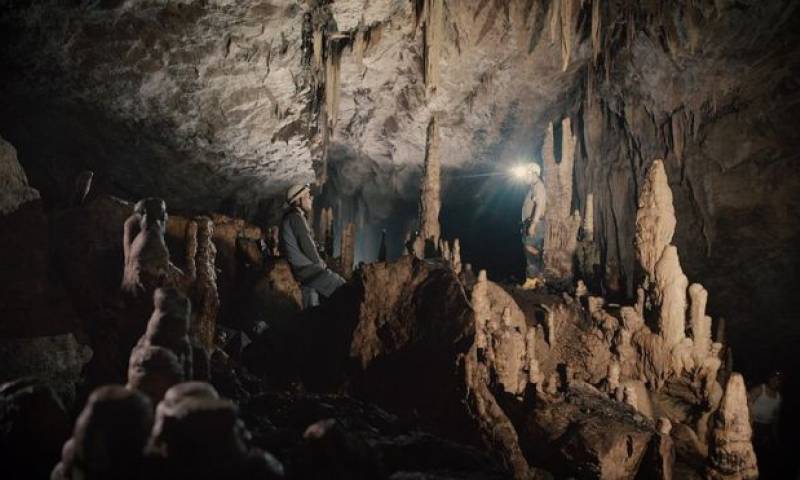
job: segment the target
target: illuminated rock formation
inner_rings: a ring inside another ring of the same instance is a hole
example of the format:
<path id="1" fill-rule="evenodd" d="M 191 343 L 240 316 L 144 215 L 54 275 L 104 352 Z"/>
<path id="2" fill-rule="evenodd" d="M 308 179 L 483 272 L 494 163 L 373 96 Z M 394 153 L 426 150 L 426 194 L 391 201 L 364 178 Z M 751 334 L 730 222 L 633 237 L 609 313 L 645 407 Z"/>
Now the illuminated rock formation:
<path id="1" fill-rule="evenodd" d="M 710 353 L 712 341 L 711 336 L 711 328 L 712 318 L 706 315 L 706 307 L 708 292 L 699 283 L 694 283 L 689 287 L 688 291 L 690 298 L 689 323 L 691 327 L 695 361 L 700 364 Z"/>
<path id="2" fill-rule="evenodd" d="M 451 267 L 457 276 L 462 272 L 461 251 L 460 240 L 457 238 L 453 241 L 453 245 L 451 251 L 451 257 L 450 261 Z"/>
<path id="3" fill-rule="evenodd" d="M 149 296 L 156 288 L 166 285 L 169 280 L 170 272 L 169 252 L 164 239 L 166 228 L 167 218 L 166 205 L 163 200 L 155 198 L 150 198 L 139 201 L 134 207 L 134 213 L 125 221 L 124 228 L 123 248 L 125 261 L 125 267 L 122 285 L 123 291 L 134 297 L 141 295 Z"/>
<path id="4" fill-rule="evenodd" d="M 653 299 L 660 305 L 658 320 L 659 333 L 669 348 L 676 345 L 682 341 L 685 337 L 686 311 L 687 306 L 686 293 L 688 281 L 681 268 L 676 247 L 670 245 L 665 248 L 655 267 L 655 278 L 656 294 Z"/>
<path id="5" fill-rule="evenodd" d="M 636 228 L 635 239 L 636 255 L 645 273 L 644 286 L 646 290 L 655 280 L 657 264 L 661 258 L 666 248 L 671 244 L 677 222 L 674 213 L 672 192 L 669 186 L 662 160 L 655 160 L 649 169 L 639 197 L 638 209 L 636 215 Z"/>
<path id="6" fill-rule="evenodd" d="M 166 348 L 174 354 L 182 370 L 182 378 L 189 380 L 194 378 L 193 363 L 194 358 L 193 349 L 189 336 L 191 305 L 188 299 L 174 288 L 158 288 L 153 297 L 154 310 L 147 324 L 147 330 L 138 341 L 131 354 L 131 367 L 135 363 L 132 359 L 143 360 L 143 355 L 136 351 L 152 346 Z M 129 381 L 131 373 L 129 369 Z"/>
<path id="7" fill-rule="evenodd" d="M 707 471 L 708 478 L 718 480 L 741 480 L 758 478 L 758 469 L 755 455 L 751 441 L 752 433 L 747 402 L 747 394 L 743 378 L 739 373 L 733 373 L 727 383 L 720 407 L 712 420 L 713 424 L 709 452 L 710 467 Z"/>
<path id="8" fill-rule="evenodd" d="M 556 161 L 554 143 L 554 128 L 552 124 L 548 127 L 542 149 L 543 175 L 547 198 L 547 207 L 544 214 L 545 228 L 543 258 L 545 277 L 554 280 L 568 280 L 572 278 L 573 258 L 577 244 L 577 236 L 581 221 L 579 213 L 571 211 L 573 182 L 573 172 L 577 139 L 572 130 L 570 118 L 564 118 L 561 122 L 562 129 L 560 161 Z"/>
<path id="9" fill-rule="evenodd" d="M 138 346 L 132 350 L 129 362 L 127 388 L 139 391 L 146 395 L 154 405 L 158 403 L 169 388 L 185 380 L 184 369 L 177 356 L 170 349 L 151 345 Z"/>
<path id="10" fill-rule="evenodd" d="M 425 243 L 425 256 L 433 256 L 438 244 L 441 233 L 440 229 L 439 216 L 441 205 L 440 191 L 441 187 L 440 146 L 440 138 L 439 129 L 435 117 L 430 120 L 427 130 L 427 136 L 422 184 L 420 190 L 420 203 L 419 208 L 420 230 L 419 235 Z M 437 0 L 432 0 L 433 4 Z"/>

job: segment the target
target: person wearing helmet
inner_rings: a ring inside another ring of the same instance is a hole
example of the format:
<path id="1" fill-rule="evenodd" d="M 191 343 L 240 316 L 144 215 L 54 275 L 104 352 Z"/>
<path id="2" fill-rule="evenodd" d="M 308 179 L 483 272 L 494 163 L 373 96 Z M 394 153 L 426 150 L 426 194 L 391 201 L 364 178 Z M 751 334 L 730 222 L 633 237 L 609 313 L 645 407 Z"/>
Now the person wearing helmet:
<path id="1" fill-rule="evenodd" d="M 290 265 L 295 278 L 301 285 L 303 292 L 303 308 L 319 305 L 319 295 L 330 297 L 345 281 L 342 277 L 330 270 L 320 256 L 319 251 L 308 222 L 313 206 L 313 200 L 310 184 L 303 185 L 293 185 L 286 191 L 286 202 L 288 206 L 281 223 L 279 242 L 279 249 Z"/>
<path id="2" fill-rule="evenodd" d="M 528 168 L 527 175 L 531 182 L 530 189 L 523 204 L 521 219 L 521 231 L 522 241 L 526 262 L 526 279 L 521 288 L 526 289 L 535 289 L 544 283 L 542 275 L 542 249 L 544 237 L 544 215 L 546 203 L 546 193 L 543 181 L 540 176 L 540 168 L 538 164 L 532 162 Z"/>

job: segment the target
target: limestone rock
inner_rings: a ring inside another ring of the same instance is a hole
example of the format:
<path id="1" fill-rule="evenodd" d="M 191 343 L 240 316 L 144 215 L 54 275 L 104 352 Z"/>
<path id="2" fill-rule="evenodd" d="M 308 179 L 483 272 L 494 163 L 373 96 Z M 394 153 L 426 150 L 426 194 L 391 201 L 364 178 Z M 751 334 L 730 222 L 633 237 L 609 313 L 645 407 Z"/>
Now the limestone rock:
<path id="1" fill-rule="evenodd" d="M 660 305 L 658 321 L 659 333 L 669 348 L 681 342 L 685 337 L 686 311 L 687 307 L 686 292 L 688 285 L 688 281 L 681 268 L 676 247 L 670 245 L 664 248 L 661 256 L 655 266 L 654 277 L 656 283 L 657 299 Z"/>
<path id="2" fill-rule="evenodd" d="M 708 478 L 719 479 L 753 479 L 758 478 L 758 469 L 755 455 L 751 441 L 752 433 L 747 402 L 747 394 L 743 378 L 739 373 L 733 373 L 727 383 L 722 401 L 713 421 L 709 454 L 710 466 L 707 472 Z"/>
<path id="3" fill-rule="evenodd" d="M 156 415 L 148 450 L 151 460 L 148 473 L 153 478 L 198 478 L 203 479 L 224 478 L 263 478 L 270 479 L 283 478 L 283 466 L 270 455 L 258 449 L 251 449 L 248 444 L 249 435 L 244 424 L 238 417 L 238 410 L 232 401 L 220 398 L 212 386 L 199 382 L 190 382 L 176 385 L 168 390 L 156 409 Z"/>
<path id="4" fill-rule="evenodd" d="M 152 405 L 143 394 L 120 386 L 110 385 L 99 388 L 92 393 L 76 422 L 72 438 L 65 443 L 61 461 L 54 469 L 51 477 L 55 480 L 65 480 L 83 478 L 104 478 L 137 479 L 142 471 L 143 452 L 153 422 Z"/>
<path id="5" fill-rule="evenodd" d="M 634 478 L 653 434 L 652 426 L 645 421 L 636 418 L 629 409 L 592 391 L 580 388 L 569 390 L 564 400 L 539 405 L 526 416 L 525 427 L 526 435 L 522 436 L 524 448 L 537 458 L 551 458 L 549 465 L 558 465 L 559 470 L 553 472 L 561 476 L 575 476 L 579 478 Z M 535 431 L 539 442 L 524 441 L 526 437 L 532 436 Z"/>
<path id="6" fill-rule="evenodd" d="M 29 186 L 27 177 L 17 159 L 16 151 L 12 145 L 0 136 L 0 216 L 7 215 L 15 211 L 22 205 L 40 198 L 39 192 Z"/>
<path id="7" fill-rule="evenodd" d="M 0 362 L 3 366 L 0 376 L 0 382 L 9 381 L 20 377 L 33 376 L 38 377 L 57 392 L 65 404 L 71 405 L 74 401 L 76 392 L 76 385 L 81 378 L 82 370 L 92 356 L 92 350 L 89 346 L 79 343 L 72 333 L 59 335 L 25 338 L 0 338 Z"/>
<path id="8" fill-rule="evenodd" d="M 661 258 L 666 248 L 671 244 L 677 223 L 674 212 L 672 191 L 669 187 L 663 161 L 655 160 L 650 167 L 639 197 L 638 209 L 636 215 L 636 228 L 635 241 L 637 257 L 646 275 L 646 285 L 655 281 L 657 263 Z"/>

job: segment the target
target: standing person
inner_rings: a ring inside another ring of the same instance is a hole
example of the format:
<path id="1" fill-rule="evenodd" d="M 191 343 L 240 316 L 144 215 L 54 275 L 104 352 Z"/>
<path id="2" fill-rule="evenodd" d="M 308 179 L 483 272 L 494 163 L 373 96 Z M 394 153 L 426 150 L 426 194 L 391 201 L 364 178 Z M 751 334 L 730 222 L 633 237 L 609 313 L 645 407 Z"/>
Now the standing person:
<path id="1" fill-rule="evenodd" d="M 279 245 L 281 253 L 288 261 L 295 279 L 301 284 L 303 292 L 303 308 L 319 305 L 319 295 L 330 297 L 336 289 L 345 283 L 344 279 L 333 271 L 329 270 L 319 254 L 319 248 L 314 239 L 308 222 L 313 206 L 313 200 L 309 183 L 304 185 L 293 185 L 286 191 L 286 202 L 288 206 L 281 223 Z"/>
<path id="2" fill-rule="evenodd" d="M 546 192 L 544 184 L 540 176 L 540 166 L 532 162 L 528 168 L 527 175 L 530 179 L 531 183 L 529 191 L 523 203 L 521 219 L 521 231 L 523 248 L 526 259 L 526 281 L 520 288 L 527 289 L 534 289 L 545 283 L 542 274 L 542 250 L 544 238 L 544 215 L 546 204 Z"/>
<path id="3" fill-rule="evenodd" d="M 779 442 L 778 427 L 779 415 L 782 402 L 782 397 L 780 393 L 783 377 L 781 371 L 776 371 L 771 374 L 766 382 L 758 385 L 749 391 L 748 399 L 753 427 L 753 444 L 756 454 L 760 471 L 762 478 L 774 478 L 779 461 Z"/>

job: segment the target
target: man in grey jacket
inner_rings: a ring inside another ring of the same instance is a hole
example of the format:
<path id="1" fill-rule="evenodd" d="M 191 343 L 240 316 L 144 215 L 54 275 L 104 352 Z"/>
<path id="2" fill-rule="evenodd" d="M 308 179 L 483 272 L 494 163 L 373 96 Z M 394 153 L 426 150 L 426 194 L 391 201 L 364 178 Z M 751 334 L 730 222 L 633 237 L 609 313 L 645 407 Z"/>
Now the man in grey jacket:
<path id="1" fill-rule="evenodd" d="M 289 206 L 284 214 L 281 224 L 279 242 L 280 251 L 290 264 L 294 277 L 301 285 L 303 292 L 303 308 L 319 305 L 319 295 L 330 297 L 336 289 L 343 285 L 345 281 L 341 276 L 330 270 L 320 256 L 318 247 L 313 237 L 312 231 L 308 224 L 308 216 L 312 213 L 313 201 L 309 184 L 303 185 L 292 185 L 286 192 L 286 202 Z"/>

